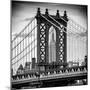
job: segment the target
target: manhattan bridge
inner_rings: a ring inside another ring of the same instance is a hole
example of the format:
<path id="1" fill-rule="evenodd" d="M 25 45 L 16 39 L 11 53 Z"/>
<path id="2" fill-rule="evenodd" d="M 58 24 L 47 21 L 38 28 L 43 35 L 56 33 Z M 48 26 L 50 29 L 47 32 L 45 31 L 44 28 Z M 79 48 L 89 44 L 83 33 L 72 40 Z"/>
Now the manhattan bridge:
<path id="1" fill-rule="evenodd" d="M 66 11 L 63 12 L 65 13 L 61 16 L 59 12 L 59 10 L 57 10 L 56 15 L 50 15 L 50 14 L 47 8 L 45 11 L 45 14 L 42 14 L 40 10 L 38 7 L 36 16 L 31 19 L 30 21 L 21 32 L 16 35 L 11 41 L 11 80 L 12 88 L 16 88 L 17 89 L 27 87 L 41 87 L 60 86 L 67 86 L 69 82 L 73 85 L 74 82 L 82 81 L 83 85 L 85 84 L 86 86 L 87 82 L 87 72 L 88 74 L 87 67 L 87 30 L 83 27 L 78 24 L 68 16 Z M 81 60 L 84 62 L 80 63 L 80 61 Z M 52 81 L 52 85 L 50 84 Z M 67 60 L 69 59 L 70 61 Z"/>

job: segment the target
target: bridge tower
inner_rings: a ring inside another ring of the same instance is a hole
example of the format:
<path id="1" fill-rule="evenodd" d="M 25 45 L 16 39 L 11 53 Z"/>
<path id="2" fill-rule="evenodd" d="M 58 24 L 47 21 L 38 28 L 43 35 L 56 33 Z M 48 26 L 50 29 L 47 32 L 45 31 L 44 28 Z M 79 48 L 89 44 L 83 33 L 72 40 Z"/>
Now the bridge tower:
<path id="1" fill-rule="evenodd" d="M 49 63 L 49 51 L 48 47 L 49 48 L 48 44 L 49 36 L 49 31 L 50 27 L 51 27 L 53 26 L 55 28 L 56 32 L 56 62 L 63 62 L 63 63 L 67 62 L 67 35 L 64 31 L 63 33 L 63 29 L 65 31 L 67 31 L 65 27 L 67 27 L 67 22 L 65 21 L 68 21 L 67 14 L 66 10 L 65 12 L 64 10 L 64 15 L 62 16 L 60 16 L 59 11 L 58 9 L 56 15 L 50 15 L 48 11 L 48 9 L 46 9 L 45 14 L 41 14 L 40 8 L 38 8 L 36 17 L 37 21 L 37 62 L 40 63 L 45 63 L 43 64 Z M 50 21 L 55 24 L 55 25 L 53 25 L 48 21 Z M 59 27 L 60 27 L 60 29 L 54 26 L 56 25 Z M 44 19 L 42 16 L 42 15 L 45 17 Z M 47 19 L 47 20 L 45 19 L 46 17 Z M 52 18 L 49 17 L 51 16 Z M 53 20 L 54 19 L 56 20 Z M 57 23 L 58 22 L 60 23 Z"/>

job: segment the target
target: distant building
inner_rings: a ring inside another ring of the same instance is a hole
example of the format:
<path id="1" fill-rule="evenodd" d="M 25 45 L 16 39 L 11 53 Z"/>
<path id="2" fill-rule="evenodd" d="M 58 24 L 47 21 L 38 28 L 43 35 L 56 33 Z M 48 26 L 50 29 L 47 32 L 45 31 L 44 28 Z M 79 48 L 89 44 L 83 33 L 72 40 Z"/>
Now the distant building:
<path id="1" fill-rule="evenodd" d="M 79 66 L 79 62 L 77 62 L 69 61 L 68 63 L 68 67 Z"/>
<path id="2" fill-rule="evenodd" d="M 87 64 L 83 61 L 81 64 L 81 66 L 85 66 Z"/>
<path id="3" fill-rule="evenodd" d="M 31 62 L 26 62 L 25 65 L 24 70 L 30 70 L 31 68 Z"/>
<path id="4" fill-rule="evenodd" d="M 11 76 L 13 76 L 13 67 L 11 70 Z"/>
<path id="5" fill-rule="evenodd" d="M 86 57 L 85 55 L 84 60 L 81 65 L 83 66 L 87 66 L 87 55 Z"/>
<path id="6" fill-rule="evenodd" d="M 21 63 L 17 71 L 17 75 L 18 74 L 24 73 L 23 72 L 24 69 L 22 64 Z"/>
<path id="7" fill-rule="evenodd" d="M 32 58 L 32 69 L 35 69 L 36 63 L 36 58 Z"/>
<path id="8" fill-rule="evenodd" d="M 85 56 L 84 60 L 85 62 L 86 67 L 88 62 L 87 60 L 88 58 L 89 57 Z"/>
<path id="9" fill-rule="evenodd" d="M 56 43 L 54 39 L 54 31 L 52 34 L 52 38 L 50 42 L 49 49 L 49 63 L 57 61 L 56 60 Z"/>

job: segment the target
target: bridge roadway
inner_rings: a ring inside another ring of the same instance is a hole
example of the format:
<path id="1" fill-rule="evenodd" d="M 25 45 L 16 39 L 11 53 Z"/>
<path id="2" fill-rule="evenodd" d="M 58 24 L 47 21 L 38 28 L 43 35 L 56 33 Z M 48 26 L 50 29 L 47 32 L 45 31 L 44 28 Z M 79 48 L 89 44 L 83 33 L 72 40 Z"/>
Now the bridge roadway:
<path id="1" fill-rule="evenodd" d="M 62 80 L 65 81 L 63 80 L 67 81 L 65 80 L 71 81 L 69 80 L 74 80 L 87 79 L 87 71 L 85 67 L 83 70 L 78 69 L 77 71 L 73 71 L 73 69 L 69 72 L 66 70 L 65 72 L 61 72 L 57 73 L 55 72 L 52 74 L 51 75 L 49 71 L 48 74 L 49 75 L 46 75 L 40 74 L 40 77 L 34 77 L 36 76 L 32 77 L 29 77 L 29 76 L 25 78 L 24 76 L 22 79 L 17 78 L 16 80 L 12 80 L 12 87 L 14 87 L 18 85 L 20 86 L 21 85 L 22 86 L 24 84 L 30 83 L 28 84 L 32 83 L 30 84 L 34 83 L 32 84 L 38 84 L 38 82 L 47 83 L 48 82 L 59 81 L 57 80 L 62 81 Z"/>

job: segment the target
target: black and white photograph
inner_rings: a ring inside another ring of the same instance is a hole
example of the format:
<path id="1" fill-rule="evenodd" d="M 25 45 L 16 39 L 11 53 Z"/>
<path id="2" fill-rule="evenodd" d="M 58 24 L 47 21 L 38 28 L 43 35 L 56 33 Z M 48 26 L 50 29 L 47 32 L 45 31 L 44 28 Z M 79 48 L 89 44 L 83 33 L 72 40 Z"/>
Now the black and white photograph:
<path id="1" fill-rule="evenodd" d="M 11 73 L 10 77 L 11 81 L 11 88 L 12 90 L 23 89 L 44 88 L 60 87 L 88 85 L 88 6 L 86 5 L 74 4 L 46 2 L 20 1 L 12 0 L 11 3 L 11 37 L 10 44 L 11 60 L 10 58 L 11 68 L 10 67 Z"/>

